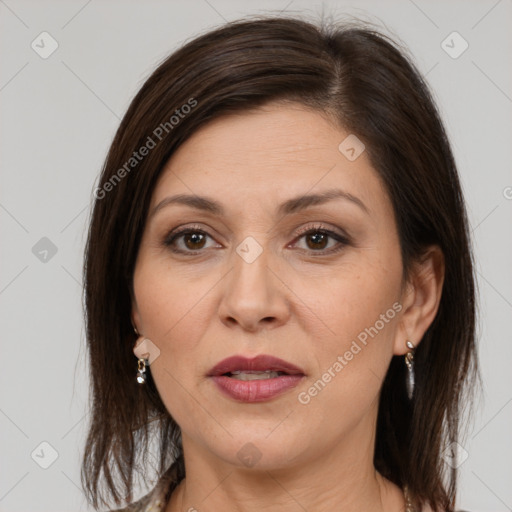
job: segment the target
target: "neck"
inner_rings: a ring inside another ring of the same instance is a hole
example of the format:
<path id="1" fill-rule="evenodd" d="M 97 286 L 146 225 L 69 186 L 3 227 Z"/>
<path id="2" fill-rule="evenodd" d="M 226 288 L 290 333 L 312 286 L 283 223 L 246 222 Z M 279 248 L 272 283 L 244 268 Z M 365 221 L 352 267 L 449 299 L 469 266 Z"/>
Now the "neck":
<path id="1" fill-rule="evenodd" d="M 296 512 L 301 510 L 357 512 L 365 511 L 380 512 L 404 512 L 405 503 L 402 490 L 379 474 L 373 467 L 373 438 L 363 446 L 352 438 L 350 443 L 339 443 L 337 448 L 300 463 L 262 469 L 242 467 L 228 463 L 201 450 L 183 435 L 186 472 L 187 476 L 175 490 L 165 512 L 186 512 L 206 510 L 229 510 L 235 512 L 254 512 L 264 510 L 278 510 L 282 512 Z"/>

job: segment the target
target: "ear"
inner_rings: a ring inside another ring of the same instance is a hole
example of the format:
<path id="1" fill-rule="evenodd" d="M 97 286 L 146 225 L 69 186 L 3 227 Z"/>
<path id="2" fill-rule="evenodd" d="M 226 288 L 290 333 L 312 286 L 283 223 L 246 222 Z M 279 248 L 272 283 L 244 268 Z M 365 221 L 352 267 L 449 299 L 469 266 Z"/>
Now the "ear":
<path id="1" fill-rule="evenodd" d="M 436 316 L 441 298 L 445 272 L 444 256 L 441 250 L 436 244 L 428 247 L 426 251 L 413 263 L 410 274 L 403 293 L 401 302 L 403 306 L 403 311 L 394 345 L 394 355 L 402 355 L 409 352 L 405 341 L 409 340 L 417 347 L 424 335 Z"/>
<path id="2" fill-rule="evenodd" d="M 134 285 L 132 277 L 129 288 L 130 296 L 130 301 L 132 306 L 131 311 L 131 323 L 134 328 L 140 333 L 141 333 L 140 313 L 139 312 L 133 288 Z"/>
<path id="3" fill-rule="evenodd" d="M 136 356 L 139 357 L 139 351 L 136 351 L 137 343 L 140 343 L 142 335 L 141 327 L 140 314 L 137 307 L 136 302 L 132 299 L 132 305 L 131 320 L 132 326 L 136 329 L 139 334 L 133 348 L 133 351 Z"/>
<path id="4" fill-rule="evenodd" d="M 137 331 L 137 332 L 141 333 L 140 324 L 140 315 L 135 305 L 133 308 L 132 306 L 131 321 L 132 325 Z"/>

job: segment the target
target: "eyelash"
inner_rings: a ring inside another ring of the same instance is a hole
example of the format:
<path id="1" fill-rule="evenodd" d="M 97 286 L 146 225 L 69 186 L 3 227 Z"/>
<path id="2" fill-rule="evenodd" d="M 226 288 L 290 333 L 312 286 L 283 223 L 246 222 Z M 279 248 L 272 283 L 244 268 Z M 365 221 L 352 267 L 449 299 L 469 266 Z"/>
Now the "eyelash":
<path id="1" fill-rule="evenodd" d="M 326 235 L 339 243 L 338 247 L 316 251 L 314 250 L 310 250 L 311 253 L 320 255 L 328 255 L 336 253 L 342 250 L 343 248 L 351 242 L 347 237 L 331 230 L 320 224 L 315 226 L 306 228 L 299 230 L 297 236 L 294 241 L 300 240 L 304 236 L 312 234 L 319 234 Z M 195 226 L 184 228 L 174 233 L 171 231 L 164 239 L 164 246 L 168 248 L 173 252 L 193 256 L 205 252 L 204 250 L 194 251 L 176 249 L 173 245 L 178 238 L 188 234 L 201 234 L 206 236 L 212 238 L 209 234 L 200 228 Z"/>

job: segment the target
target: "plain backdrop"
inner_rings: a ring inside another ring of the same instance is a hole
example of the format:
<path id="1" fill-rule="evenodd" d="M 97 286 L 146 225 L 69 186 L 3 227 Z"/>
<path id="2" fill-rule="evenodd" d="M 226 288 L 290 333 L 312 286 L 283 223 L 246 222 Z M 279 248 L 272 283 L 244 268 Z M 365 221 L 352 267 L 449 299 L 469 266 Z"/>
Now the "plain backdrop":
<path id="1" fill-rule="evenodd" d="M 483 398 L 463 445 L 465 460 L 460 466 L 461 480 L 458 507 L 475 512 L 512 510 L 512 346 L 510 335 L 512 312 L 512 157 L 511 0 L 457 1 L 398 0 L 394 1 L 337 1 L 264 0 L 242 2 L 233 0 L 143 1 L 28 1 L 0 0 L 1 189 L 0 194 L 1 251 L 0 294 L 1 330 L 0 387 L 0 512 L 51 512 L 88 510 L 81 491 L 79 474 L 87 423 L 88 378 L 81 301 L 83 251 L 93 189 L 112 137 L 130 101 L 157 63 L 180 45 L 209 28 L 252 13 L 302 13 L 318 19 L 322 13 L 335 17 L 354 15 L 374 22 L 409 46 L 417 64 L 432 86 L 452 143 L 467 200 L 477 260 L 480 305 L 479 346 L 484 384 Z"/>

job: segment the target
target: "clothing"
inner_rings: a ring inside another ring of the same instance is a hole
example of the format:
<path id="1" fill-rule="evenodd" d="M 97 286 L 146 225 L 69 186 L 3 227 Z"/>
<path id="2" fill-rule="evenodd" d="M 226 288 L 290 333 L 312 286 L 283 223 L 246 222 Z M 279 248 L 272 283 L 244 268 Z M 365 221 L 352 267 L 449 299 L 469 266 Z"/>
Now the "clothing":
<path id="1" fill-rule="evenodd" d="M 151 492 L 147 494 L 136 502 L 124 508 L 110 511 L 111 512 L 163 512 L 169 500 L 172 493 L 179 483 L 178 478 L 178 462 L 174 462 L 169 468 L 161 477 Z M 426 504 L 421 512 L 432 512 L 432 509 Z M 467 512 L 461 510 L 457 512 Z"/>
<path id="2" fill-rule="evenodd" d="M 169 500 L 172 493 L 178 484 L 178 462 L 174 462 L 158 481 L 152 491 L 141 498 L 136 502 L 124 508 L 115 510 L 110 512 L 163 512 Z"/>

